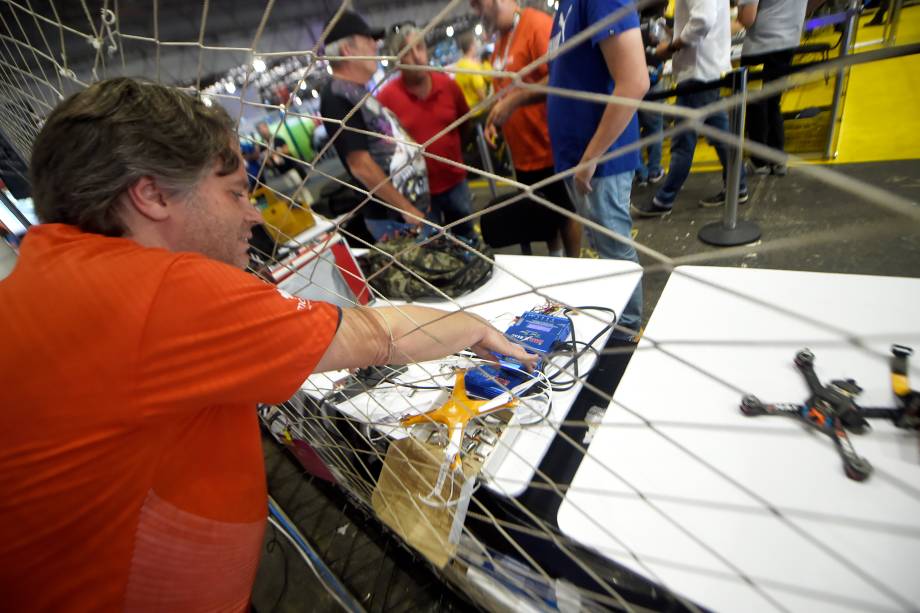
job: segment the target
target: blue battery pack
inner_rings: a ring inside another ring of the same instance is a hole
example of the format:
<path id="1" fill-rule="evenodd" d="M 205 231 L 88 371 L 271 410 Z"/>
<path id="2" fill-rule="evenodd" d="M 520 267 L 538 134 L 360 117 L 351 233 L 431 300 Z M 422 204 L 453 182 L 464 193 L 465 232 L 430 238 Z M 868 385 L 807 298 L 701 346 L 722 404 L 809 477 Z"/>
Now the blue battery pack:
<path id="1" fill-rule="evenodd" d="M 543 366 L 543 356 L 568 339 L 571 334 L 571 324 L 569 318 L 547 315 L 533 311 L 527 311 L 505 331 L 505 335 L 522 345 L 529 352 L 538 354 L 539 358 L 535 370 L 540 371 Z M 498 366 L 490 365 L 468 371 L 465 376 L 465 382 L 468 393 L 483 399 L 490 399 L 536 376 L 527 372 L 521 362 L 507 356 L 497 355 Z"/>

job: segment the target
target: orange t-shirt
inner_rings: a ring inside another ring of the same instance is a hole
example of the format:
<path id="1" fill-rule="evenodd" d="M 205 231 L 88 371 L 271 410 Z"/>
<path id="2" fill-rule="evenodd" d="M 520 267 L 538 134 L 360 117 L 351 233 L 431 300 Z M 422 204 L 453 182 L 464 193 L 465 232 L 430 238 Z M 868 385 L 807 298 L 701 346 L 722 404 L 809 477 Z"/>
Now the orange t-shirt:
<path id="1" fill-rule="evenodd" d="M 6 610 L 88 611 L 241 611 L 247 608 L 259 560 L 267 510 L 265 477 L 255 403 L 289 399 L 322 357 L 336 331 L 339 313 L 335 306 L 284 297 L 276 289 L 251 275 L 200 255 L 142 247 L 131 240 L 83 233 L 71 226 L 50 224 L 32 228 L 24 239 L 16 268 L 0 285 L 0 374 L 0 602 Z"/>
<path id="2" fill-rule="evenodd" d="M 510 148 L 515 168 L 526 171 L 532 171 L 554 167 L 549 135 L 546 102 L 518 107 L 503 127 L 503 134 Z M 521 12 L 517 26 L 511 31 L 501 34 L 495 45 L 492 57 L 492 63 L 495 70 L 517 72 L 547 53 L 552 26 L 552 18 L 547 14 L 532 8 L 526 8 Z M 535 83 L 548 76 L 548 64 L 544 63 L 523 78 L 524 83 Z M 493 83 L 496 93 L 507 87 L 513 82 L 509 78 L 494 77 Z"/>

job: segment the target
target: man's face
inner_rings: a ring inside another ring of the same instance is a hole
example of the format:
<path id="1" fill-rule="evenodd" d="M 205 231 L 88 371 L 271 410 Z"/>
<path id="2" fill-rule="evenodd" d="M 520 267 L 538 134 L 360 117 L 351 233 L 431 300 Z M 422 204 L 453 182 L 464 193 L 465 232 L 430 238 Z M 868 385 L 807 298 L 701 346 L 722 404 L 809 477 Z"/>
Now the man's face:
<path id="1" fill-rule="evenodd" d="M 346 55 L 359 56 L 378 56 L 377 44 L 374 39 L 370 37 L 361 35 L 355 35 L 349 45 L 349 51 Z M 378 66 L 377 60 L 370 59 L 368 60 L 353 60 L 352 62 L 366 74 L 366 79 L 370 79 L 376 71 Z"/>
<path id="2" fill-rule="evenodd" d="M 479 17 L 487 30 L 493 31 L 502 29 L 500 23 L 500 11 L 499 0 L 470 0 L 470 5 L 472 9 Z"/>
<path id="3" fill-rule="evenodd" d="M 412 36 L 409 50 L 405 52 L 401 59 L 402 64 L 413 66 L 428 66 L 428 59 L 427 46 L 423 38 L 416 33 Z M 413 83 L 421 81 L 427 77 L 427 72 L 423 71 L 417 71 L 409 69 L 403 71 L 403 77 Z"/>
<path id="4" fill-rule="evenodd" d="M 266 123 L 259 123 L 257 126 L 257 130 L 263 139 L 270 139 L 271 133 L 269 127 Z"/>
<path id="5" fill-rule="evenodd" d="M 197 252 L 216 260 L 244 269 L 249 262 L 248 251 L 252 226 L 262 222 L 262 216 L 251 203 L 249 197 L 249 186 L 245 170 L 245 164 L 241 158 L 239 167 L 229 175 L 221 176 L 217 174 L 219 166 L 215 165 L 208 174 L 198 184 L 186 203 L 181 223 L 180 238 L 177 250 Z"/>

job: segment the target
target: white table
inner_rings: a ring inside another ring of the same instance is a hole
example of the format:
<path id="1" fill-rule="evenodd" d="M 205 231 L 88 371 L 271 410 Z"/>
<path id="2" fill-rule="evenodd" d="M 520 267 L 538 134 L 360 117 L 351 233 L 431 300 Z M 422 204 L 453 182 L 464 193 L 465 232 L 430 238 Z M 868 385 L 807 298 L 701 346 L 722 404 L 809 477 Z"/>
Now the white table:
<path id="1" fill-rule="evenodd" d="M 639 264 L 624 261 L 503 255 L 496 255 L 493 276 L 485 285 L 451 302 L 425 302 L 420 304 L 451 310 L 463 308 L 484 317 L 502 330 L 509 326 L 515 316 L 544 304 L 547 299 L 570 306 L 605 306 L 620 314 L 642 276 Z M 494 452 L 487 458 L 482 474 L 487 487 L 504 496 L 517 496 L 524 492 L 582 386 L 578 384 L 571 390 L 554 394 L 551 412 L 546 422 L 535 426 L 506 428 Z M 439 401 L 438 392 L 375 389 L 372 394 L 362 394 L 336 406 L 339 410 L 358 420 L 374 423 L 395 415 L 423 412 Z M 596 313 L 574 315 L 576 340 L 587 341 L 604 328 L 611 319 L 607 314 Z M 332 382 L 343 377 L 346 373 L 336 372 L 311 376 L 302 388 L 309 393 L 329 391 Z M 409 374 L 401 379 L 420 379 L 443 371 L 436 362 L 411 366 Z M 587 373 L 594 364 L 595 356 L 589 352 L 579 362 L 580 373 Z M 398 438 L 407 435 L 401 428 L 378 429 L 388 436 Z M 594 343 L 597 350 L 604 348 L 609 331 Z M 452 385 L 454 378 L 447 376 L 443 382 Z"/>
<path id="2" fill-rule="evenodd" d="M 920 436 L 875 419 L 871 433 L 850 436 L 858 453 L 870 460 L 876 471 L 862 484 L 846 478 L 831 440 L 783 417 L 745 417 L 737 410 L 742 393 L 753 393 L 766 402 L 803 402 L 809 392 L 792 361 L 798 349 L 811 347 L 821 381 L 852 377 L 866 390 L 856 401 L 866 406 L 894 406 L 888 362 L 890 344 L 897 342 L 920 349 L 920 279 L 707 267 L 679 267 L 673 272 L 560 510 L 557 519 L 563 533 L 706 607 L 721 611 L 822 611 L 917 610 L 920 599 Z M 920 356 L 910 365 L 915 387 L 920 379 Z"/>

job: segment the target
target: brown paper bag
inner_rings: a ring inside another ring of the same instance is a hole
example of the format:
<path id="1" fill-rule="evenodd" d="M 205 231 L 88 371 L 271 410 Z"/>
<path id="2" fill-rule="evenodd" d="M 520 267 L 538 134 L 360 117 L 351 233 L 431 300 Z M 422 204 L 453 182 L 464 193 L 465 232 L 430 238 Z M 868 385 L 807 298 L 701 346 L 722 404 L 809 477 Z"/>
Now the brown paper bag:
<path id="1" fill-rule="evenodd" d="M 374 510 L 383 521 L 406 541 L 439 568 L 443 568 L 456 551 L 456 542 L 451 543 L 450 534 L 455 522 L 463 522 L 467 506 L 461 501 L 460 505 L 442 506 L 430 506 L 421 500 L 432 493 L 444 456 L 444 448 L 422 442 L 410 437 L 390 443 L 381 474 L 371 499 Z M 448 501 L 454 504 L 460 497 L 464 482 L 474 478 L 482 466 L 475 460 L 470 458 L 463 461 L 463 477 L 447 475 L 439 497 L 431 497 L 438 502 Z"/>

